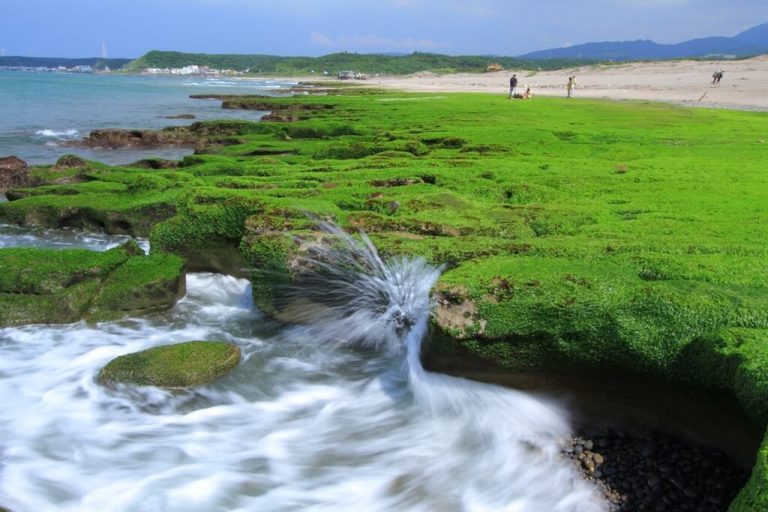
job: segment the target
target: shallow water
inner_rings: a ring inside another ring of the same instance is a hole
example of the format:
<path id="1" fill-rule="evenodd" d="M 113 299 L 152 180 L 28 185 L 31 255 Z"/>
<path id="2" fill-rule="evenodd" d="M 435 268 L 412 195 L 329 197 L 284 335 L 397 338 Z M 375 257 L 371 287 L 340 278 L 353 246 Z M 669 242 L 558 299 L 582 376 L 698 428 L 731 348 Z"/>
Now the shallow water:
<path id="1" fill-rule="evenodd" d="M 53 164 L 60 156 L 68 153 L 110 164 L 127 164 L 144 158 L 155 157 L 177 159 L 193 152 L 189 149 L 159 149 L 153 150 L 76 148 L 67 144 L 87 136 L 91 130 L 104 128 L 155 129 L 214 119 L 235 119 L 258 120 L 266 113 L 256 111 L 222 110 L 220 100 L 189 99 L 190 94 L 278 94 L 292 86 L 295 82 L 255 79 L 243 80 L 191 77 L 29 72 L 0 70 L 0 103 L 4 111 L 0 119 L 0 156 L 16 155 L 31 165 Z M 167 119 L 181 114 L 193 114 L 196 120 Z"/>
<path id="2" fill-rule="evenodd" d="M 118 246 L 134 238 L 129 236 L 111 235 L 85 232 L 73 229 L 53 229 L 21 227 L 7 224 L 0 224 L 0 248 L 23 247 L 33 247 L 49 249 L 66 249 L 75 247 L 97 251 L 104 251 Z M 149 241 L 145 239 L 135 239 L 140 247 L 147 253 L 149 252 Z M 0 196 L 0 202 L 4 202 L 4 196 Z"/>
<path id="3" fill-rule="evenodd" d="M 430 288 L 439 271 L 418 260 L 379 262 L 364 268 L 371 273 L 363 283 L 353 277 L 338 285 L 370 292 L 386 309 L 356 303 L 360 316 L 347 315 L 343 307 L 318 324 L 279 330 L 253 307 L 248 281 L 220 275 L 189 274 L 186 297 L 167 313 L 100 324 L 40 325 L 0 329 L 0 395 L 5 413 L 0 418 L 0 504 L 17 512 L 64 511 L 408 511 L 597 511 L 605 508 L 591 488 L 575 474 L 569 462 L 560 458 L 558 440 L 568 434 L 567 414 L 554 403 L 528 394 L 423 371 L 418 356 L 427 324 Z M 198 339 L 225 340 L 239 344 L 244 359 L 232 373 L 210 385 L 188 391 L 169 391 L 151 387 L 121 386 L 111 390 L 96 382 L 97 371 L 115 356 L 159 345 Z M 358 255 L 373 257 L 372 248 L 362 248 Z M 354 322 L 370 322 L 355 330 Z"/>

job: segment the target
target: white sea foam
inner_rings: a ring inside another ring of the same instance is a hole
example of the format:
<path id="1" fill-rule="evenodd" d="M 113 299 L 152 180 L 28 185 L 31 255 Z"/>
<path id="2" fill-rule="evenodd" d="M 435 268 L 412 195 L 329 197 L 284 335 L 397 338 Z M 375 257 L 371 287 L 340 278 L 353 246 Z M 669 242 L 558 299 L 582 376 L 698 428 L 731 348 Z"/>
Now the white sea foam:
<path id="1" fill-rule="evenodd" d="M 187 81 L 183 84 L 187 86 L 200 87 L 246 88 L 277 90 L 290 86 L 297 85 L 293 82 L 280 82 L 269 80 L 244 80 L 209 79 L 205 80 L 195 80 Z"/>
<path id="2" fill-rule="evenodd" d="M 53 138 L 60 139 L 70 139 L 75 138 L 79 136 L 78 130 L 74 129 L 59 130 L 47 129 L 36 130 L 35 135 L 43 137 Z"/>
<path id="3" fill-rule="evenodd" d="M 83 248 L 96 251 L 104 251 L 119 246 L 132 239 L 126 235 L 112 235 L 93 233 L 69 229 L 56 229 L 26 228 L 5 224 L 0 224 L 0 248 L 17 247 L 38 247 L 52 249 Z M 150 248 L 148 239 L 134 239 L 145 252 L 149 253 Z"/>

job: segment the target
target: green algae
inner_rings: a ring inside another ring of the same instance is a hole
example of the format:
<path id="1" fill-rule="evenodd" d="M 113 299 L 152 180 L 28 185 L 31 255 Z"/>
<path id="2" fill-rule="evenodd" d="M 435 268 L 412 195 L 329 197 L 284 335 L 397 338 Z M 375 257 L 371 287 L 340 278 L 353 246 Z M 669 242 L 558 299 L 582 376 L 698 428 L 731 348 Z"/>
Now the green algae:
<path id="1" fill-rule="evenodd" d="M 82 319 L 101 320 L 117 318 L 132 313 L 161 310 L 171 307 L 184 292 L 184 261 L 176 255 L 161 255 L 145 256 L 135 242 L 103 252 L 80 250 L 49 250 L 29 248 L 0 249 L 0 264 L 4 271 L 0 275 L 0 326 L 20 325 L 34 323 L 71 323 Z"/>
<path id="2" fill-rule="evenodd" d="M 130 314 L 144 314 L 171 308 L 185 292 L 185 264 L 183 259 L 174 255 L 159 254 L 142 257 L 131 258 L 109 275 L 103 284 L 99 293 L 95 298 L 88 312 L 88 318 L 92 320 L 105 320 L 117 318 Z"/>
<path id="3" fill-rule="evenodd" d="M 150 233 L 153 251 L 182 255 L 191 268 L 252 273 L 254 299 L 261 309 L 275 314 L 279 289 L 292 279 L 297 246 L 313 230 L 305 212 L 350 229 L 366 229 L 384 255 L 420 255 L 447 269 L 436 291 L 440 303 L 431 350 L 481 359 L 488 368 L 535 368 L 553 363 L 585 369 L 606 367 L 733 394 L 758 425 L 765 429 L 768 392 L 765 358 L 768 351 L 768 270 L 766 186 L 768 114 L 683 108 L 665 104 L 541 98 L 525 102 L 507 101 L 503 95 L 451 94 L 357 93 L 350 90 L 341 95 L 269 99 L 270 107 L 298 120 L 234 126 L 238 144 L 216 147 L 215 153 L 187 156 L 174 171 L 92 166 L 75 171 L 89 183 L 56 184 L 54 171 L 39 172 L 46 187 L 22 191 L 23 198 L 0 205 L 0 218 L 9 223 L 58 226 L 65 222 Z M 765 464 L 758 461 L 753 479 L 736 504 L 765 501 Z M 462 322 L 438 314 L 453 307 L 461 313 Z M 255 107 L 264 99 L 238 99 L 241 107 Z"/>
<path id="4" fill-rule="evenodd" d="M 99 379 L 106 384 L 126 384 L 149 385 L 167 388 L 184 388 L 202 385 L 212 381 L 224 375 L 240 362 L 240 349 L 235 344 L 213 341 L 191 341 L 177 344 L 161 346 L 135 353 L 121 356 L 109 362 L 99 373 Z"/>

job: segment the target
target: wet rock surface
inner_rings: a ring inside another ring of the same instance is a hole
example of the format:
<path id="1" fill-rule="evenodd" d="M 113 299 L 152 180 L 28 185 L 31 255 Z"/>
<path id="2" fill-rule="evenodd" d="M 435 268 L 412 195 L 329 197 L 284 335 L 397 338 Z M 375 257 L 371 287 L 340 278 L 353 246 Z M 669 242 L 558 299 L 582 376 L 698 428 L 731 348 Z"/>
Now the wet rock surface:
<path id="1" fill-rule="evenodd" d="M 659 432 L 629 432 L 611 428 L 593 429 L 582 428 L 577 432 L 577 436 L 566 441 L 562 454 L 571 459 L 588 480 L 594 481 L 601 489 L 613 512 L 715 512 L 726 511 L 738 492 L 748 479 L 749 472 L 737 465 L 724 453 L 714 448 L 692 444 Z"/>
<path id="2" fill-rule="evenodd" d="M 28 168 L 27 163 L 15 156 L 9 156 L 0 158 L 0 192 L 15 187 L 26 186 L 29 182 Z"/>
<path id="3" fill-rule="evenodd" d="M 119 149 L 147 149 L 170 148 L 204 148 L 210 146 L 235 144 L 240 141 L 234 138 L 253 123 L 244 121 L 233 122 L 196 122 L 188 126 L 168 127 L 161 130 L 132 130 L 112 128 L 92 130 L 88 136 L 79 141 L 74 141 L 69 144 L 75 147 Z"/>

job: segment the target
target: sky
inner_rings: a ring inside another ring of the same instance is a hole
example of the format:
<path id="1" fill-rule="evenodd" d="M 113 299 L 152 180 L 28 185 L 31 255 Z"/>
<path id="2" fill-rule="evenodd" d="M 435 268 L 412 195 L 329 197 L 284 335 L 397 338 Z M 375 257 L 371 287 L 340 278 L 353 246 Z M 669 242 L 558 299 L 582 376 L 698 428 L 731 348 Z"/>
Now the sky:
<path id="1" fill-rule="evenodd" d="M 344 51 L 363 53 L 410 53 L 415 51 L 459 55 L 489 55 L 512 56 L 538 50 L 590 42 L 650 39 L 659 43 L 675 43 L 698 37 L 731 36 L 768 20 L 768 0 L 354 0 L 0 0 L 0 54 L 45 57 L 100 57 L 104 44 L 109 57 L 135 58 L 153 49 L 192 52 L 315 56 Z"/>

